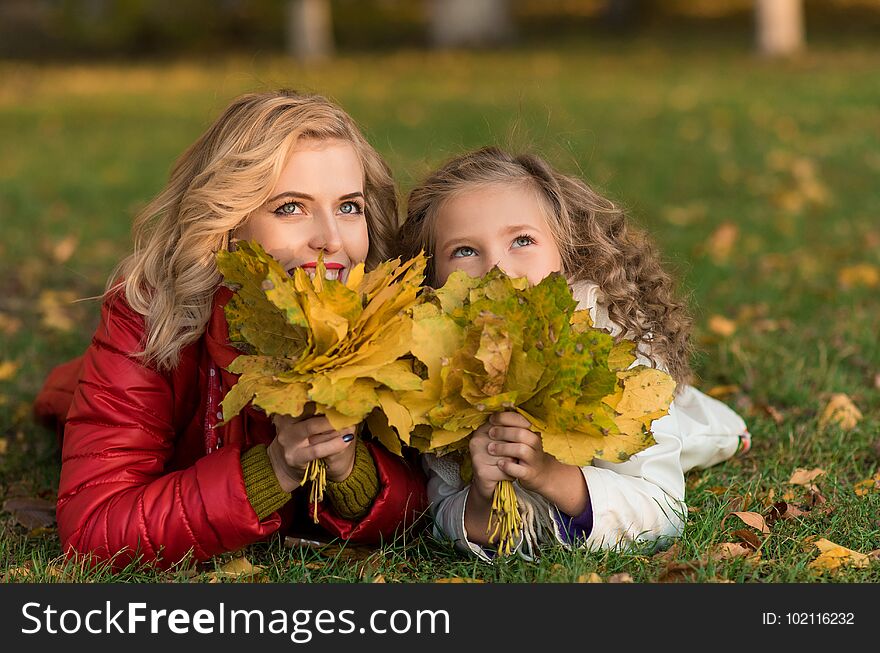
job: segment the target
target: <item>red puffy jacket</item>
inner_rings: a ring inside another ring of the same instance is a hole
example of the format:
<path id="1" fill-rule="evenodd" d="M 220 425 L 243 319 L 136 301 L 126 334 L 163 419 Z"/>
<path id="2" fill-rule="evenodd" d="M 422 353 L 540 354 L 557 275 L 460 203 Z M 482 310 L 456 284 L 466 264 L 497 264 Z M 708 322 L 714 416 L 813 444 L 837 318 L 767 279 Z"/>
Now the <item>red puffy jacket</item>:
<path id="1" fill-rule="evenodd" d="M 247 496 L 240 462 L 241 452 L 258 443 L 268 444 L 276 434 L 269 418 L 249 406 L 227 424 L 218 427 L 219 404 L 237 377 L 224 370 L 239 352 L 228 343 L 228 328 L 222 308 L 232 294 L 220 287 L 205 335 L 181 351 L 179 363 L 172 372 L 159 373 L 130 356 L 140 349 L 145 333 L 144 318 L 132 310 L 120 294 L 105 300 L 96 334 L 83 357 L 54 369 L 35 403 L 36 416 L 47 424 L 54 419 L 64 424 L 61 474 L 57 507 L 58 530 L 65 552 L 90 552 L 102 560 L 115 556 L 114 566 L 122 566 L 137 554 L 166 568 L 190 553 L 199 561 L 262 540 L 289 523 L 311 519 L 303 502 L 289 501 L 281 510 L 259 522 Z M 389 453 L 383 446 L 367 441 L 379 474 L 380 492 L 367 515 L 355 522 L 343 519 L 324 506 L 319 506 L 319 523 L 330 535 L 372 544 L 392 536 L 401 525 L 413 523 L 426 507 L 425 479 L 418 466 Z"/>

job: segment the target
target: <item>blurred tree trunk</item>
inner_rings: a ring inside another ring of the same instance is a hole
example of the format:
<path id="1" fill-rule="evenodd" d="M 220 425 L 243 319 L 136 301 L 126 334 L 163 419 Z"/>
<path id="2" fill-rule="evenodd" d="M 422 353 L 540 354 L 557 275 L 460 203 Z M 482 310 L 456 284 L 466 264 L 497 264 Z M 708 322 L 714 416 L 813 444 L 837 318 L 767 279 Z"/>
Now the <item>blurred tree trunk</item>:
<path id="1" fill-rule="evenodd" d="M 618 32 L 629 32 L 639 27 L 647 21 L 648 16 L 654 8 L 654 0 L 608 0 L 604 12 L 604 19 L 609 28 Z"/>
<path id="2" fill-rule="evenodd" d="M 492 45 L 508 41 L 513 38 L 514 30 L 509 0 L 427 0 L 430 37 L 431 43 L 437 47 L 478 46 Z"/>
<path id="3" fill-rule="evenodd" d="M 804 24 L 802 0 L 756 0 L 755 4 L 756 24 L 756 38 L 758 50 L 762 54 L 770 56 L 785 56 L 795 54 L 804 48 Z"/>
<path id="4" fill-rule="evenodd" d="M 333 55 L 334 49 L 331 9 L 329 0 L 287 0 L 287 51 L 299 60 L 305 62 L 311 62 L 327 58 Z"/>

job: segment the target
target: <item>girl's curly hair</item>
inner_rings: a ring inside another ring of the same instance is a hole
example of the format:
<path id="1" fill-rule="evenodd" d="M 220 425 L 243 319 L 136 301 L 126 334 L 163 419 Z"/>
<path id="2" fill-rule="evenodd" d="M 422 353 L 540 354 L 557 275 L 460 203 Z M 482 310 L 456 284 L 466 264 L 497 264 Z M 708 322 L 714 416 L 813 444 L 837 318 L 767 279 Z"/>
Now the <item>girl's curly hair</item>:
<path id="1" fill-rule="evenodd" d="M 680 386 L 691 381 L 690 354 L 691 320 L 682 301 L 676 298 L 671 277 L 663 268 L 653 245 L 645 232 L 628 224 L 625 213 L 611 201 L 601 196 L 580 179 L 557 172 L 543 159 L 532 154 L 512 155 L 496 147 L 486 147 L 453 158 L 409 193 L 406 218 L 399 232 L 399 256 L 411 257 L 423 250 L 429 254 L 434 252 L 436 219 L 444 203 L 454 196 L 480 186 L 499 184 L 523 184 L 535 191 L 545 211 L 563 260 L 563 270 L 570 282 L 591 281 L 597 284 L 604 295 L 611 320 L 622 327 L 622 334 L 644 345 L 654 363 L 663 365 Z M 433 262 L 429 258 L 427 274 L 430 283 L 434 278 Z"/>

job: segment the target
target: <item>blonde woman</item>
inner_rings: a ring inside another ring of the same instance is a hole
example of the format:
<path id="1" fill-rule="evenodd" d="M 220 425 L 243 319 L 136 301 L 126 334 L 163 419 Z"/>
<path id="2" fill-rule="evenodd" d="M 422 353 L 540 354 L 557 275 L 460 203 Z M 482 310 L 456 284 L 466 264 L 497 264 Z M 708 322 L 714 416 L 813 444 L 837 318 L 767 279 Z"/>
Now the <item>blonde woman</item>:
<path id="1" fill-rule="evenodd" d="M 318 510 L 320 525 L 329 535 L 370 543 L 391 537 L 399 526 L 415 518 L 426 504 L 422 472 L 372 442 L 361 442 L 354 429 L 336 433 L 325 417 L 271 419 L 249 407 L 225 425 L 219 425 L 220 403 L 236 378 L 225 369 L 239 353 L 229 342 L 223 307 L 232 294 L 220 284 L 214 255 L 238 239 L 254 239 L 290 270 L 301 267 L 313 273 L 321 252 L 329 273 L 344 279 L 352 267 L 365 260 L 368 266 L 389 258 L 389 241 L 396 225 L 397 199 L 389 169 L 344 110 L 320 96 L 283 91 L 240 96 L 178 160 L 163 191 L 136 217 L 133 251 L 111 275 L 104 298 L 100 323 L 85 356 L 53 370 L 35 405 L 44 423 L 56 422 L 63 439 L 57 518 L 63 549 L 122 566 L 135 559 L 167 568 L 186 558 L 199 561 L 261 540 L 307 515 L 307 503 L 298 491 L 306 464 L 321 457 L 327 464 L 328 498 Z"/>
<path id="2" fill-rule="evenodd" d="M 679 536 L 684 524 L 684 471 L 710 466 L 749 446 L 749 434 L 742 419 L 733 410 L 689 385 L 689 318 L 646 235 L 628 223 L 625 213 L 581 180 L 558 172 L 537 155 L 512 155 L 492 146 L 454 157 L 411 191 L 398 254 L 409 256 L 423 249 L 429 253 L 428 282 L 439 287 L 456 269 L 478 278 L 497 265 L 512 277 L 526 277 L 535 285 L 553 271 L 565 274 L 581 309 L 589 309 L 594 325 L 637 343 L 638 362 L 666 369 L 679 385 L 667 416 L 651 423 L 657 444 L 619 464 L 597 459 L 583 468 L 563 463 L 542 451 L 541 440 L 524 417 L 514 412 L 498 412 L 474 432 L 469 442 L 473 475 L 469 483 L 462 481 L 458 466 L 450 457 L 424 456 L 436 533 L 487 561 L 493 556 L 487 537 L 494 488 L 501 480 L 514 481 L 526 534 L 517 550 L 527 558 L 534 555 L 539 544 L 581 545 L 590 548 L 625 548 L 635 543 Z"/>

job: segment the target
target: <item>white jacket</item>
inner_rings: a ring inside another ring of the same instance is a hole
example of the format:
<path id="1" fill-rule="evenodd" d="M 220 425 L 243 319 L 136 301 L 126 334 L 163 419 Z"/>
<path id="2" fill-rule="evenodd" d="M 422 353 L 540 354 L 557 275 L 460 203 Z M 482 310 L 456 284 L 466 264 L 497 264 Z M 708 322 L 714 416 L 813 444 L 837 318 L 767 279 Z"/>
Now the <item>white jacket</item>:
<path id="1" fill-rule="evenodd" d="M 667 414 L 650 425 L 656 444 L 620 464 L 594 459 L 592 464 L 581 468 L 587 484 L 592 511 L 592 530 L 582 545 L 589 549 L 608 548 L 625 549 L 636 543 L 676 537 L 682 533 L 686 514 L 684 473 L 691 469 L 708 467 L 731 457 L 737 449 L 741 437 L 749 437 L 744 420 L 726 405 L 690 386 L 683 386 L 675 396 Z M 435 537 L 452 539 L 458 548 L 488 561 L 492 559 L 484 548 L 468 539 L 464 521 L 468 487 L 461 479 L 457 463 L 450 458 L 427 454 L 421 457 L 428 476 L 428 496 L 434 521 Z M 534 558 L 537 545 L 554 540 L 568 547 L 554 516 L 557 510 L 546 499 L 513 483 L 525 528 L 516 552 L 528 559 Z M 571 289 L 580 309 L 589 308 L 594 325 L 617 335 L 622 329 L 611 321 L 597 284 L 580 282 Z M 641 345 L 634 365 L 652 365 Z"/>

